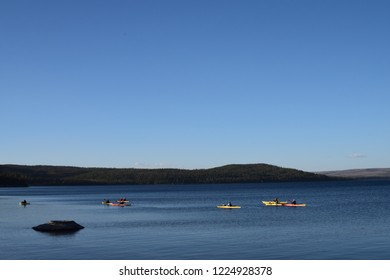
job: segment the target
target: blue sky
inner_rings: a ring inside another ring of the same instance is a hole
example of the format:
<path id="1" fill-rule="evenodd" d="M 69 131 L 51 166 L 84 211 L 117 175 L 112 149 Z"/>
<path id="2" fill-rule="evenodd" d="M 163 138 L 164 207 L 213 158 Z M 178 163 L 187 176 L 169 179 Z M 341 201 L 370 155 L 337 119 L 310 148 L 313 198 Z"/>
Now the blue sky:
<path id="1" fill-rule="evenodd" d="M 0 115 L 1 122 L 0 164 L 39 164 L 108 167 L 144 167 L 207 168 L 233 163 L 265 163 L 311 171 L 377 167 L 390 167 L 390 31 L 390 1 L 336 1 L 230 0 L 164 1 L 141 0 L 127 1 L 34 1 L 2 0 L 0 4 Z"/>

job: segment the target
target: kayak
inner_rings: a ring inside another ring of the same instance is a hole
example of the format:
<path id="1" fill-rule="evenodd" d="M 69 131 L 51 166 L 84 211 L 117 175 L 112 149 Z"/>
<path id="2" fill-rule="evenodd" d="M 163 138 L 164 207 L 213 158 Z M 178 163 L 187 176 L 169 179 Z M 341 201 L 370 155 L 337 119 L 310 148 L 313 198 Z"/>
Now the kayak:
<path id="1" fill-rule="evenodd" d="M 28 202 L 19 202 L 20 205 L 30 205 L 30 203 Z"/>
<path id="2" fill-rule="evenodd" d="M 290 207 L 303 207 L 307 205 L 302 203 L 298 204 L 286 203 L 287 204 L 283 204 L 283 206 Z"/>
<path id="3" fill-rule="evenodd" d="M 113 206 L 120 206 L 118 207 L 132 206 L 128 203 L 111 203 L 108 205 Z"/>
<path id="4" fill-rule="evenodd" d="M 117 200 L 117 202 L 123 202 L 128 203 L 130 201 L 128 200 Z"/>
<path id="5" fill-rule="evenodd" d="M 278 203 L 277 203 L 274 201 L 262 201 L 263 204 L 267 206 L 282 206 L 286 204 L 288 203 L 286 201 L 282 202 L 282 201 Z"/>
<path id="6" fill-rule="evenodd" d="M 217 208 L 230 209 L 236 209 L 241 208 L 241 206 L 235 205 L 227 206 L 229 205 L 218 205 Z"/>
<path id="7" fill-rule="evenodd" d="M 131 204 L 129 203 L 123 203 L 117 202 L 119 203 L 108 202 L 102 201 L 104 202 L 100 202 L 104 205 L 113 206 L 118 206 L 122 207 L 127 206 L 131 206 Z"/>
<path id="8" fill-rule="evenodd" d="M 277 203 L 273 200 L 269 201 L 262 201 L 262 203 L 267 204 L 275 204 Z M 288 202 L 286 201 L 279 201 L 278 204 L 285 204 Z"/>

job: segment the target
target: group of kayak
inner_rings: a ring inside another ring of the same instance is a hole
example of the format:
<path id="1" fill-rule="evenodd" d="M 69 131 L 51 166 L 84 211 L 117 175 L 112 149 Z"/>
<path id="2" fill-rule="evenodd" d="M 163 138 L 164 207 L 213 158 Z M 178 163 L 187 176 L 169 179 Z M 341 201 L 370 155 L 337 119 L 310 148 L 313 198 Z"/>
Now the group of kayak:
<path id="1" fill-rule="evenodd" d="M 286 201 L 281 201 L 280 202 L 278 198 L 273 199 L 275 200 L 266 201 L 262 201 L 262 203 L 266 206 L 274 206 L 295 207 L 303 207 L 307 205 L 303 203 L 298 203 L 294 200 Z M 125 198 L 121 198 L 112 203 L 109 199 L 104 199 L 101 203 L 105 205 L 114 206 L 124 207 L 127 206 L 131 206 L 130 201 Z M 241 208 L 241 206 L 237 205 L 233 205 L 230 201 L 229 203 L 216 206 L 218 207 L 216 208 L 230 209 L 234 209 Z M 25 206 L 31 204 L 25 200 L 22 201 L 18 204 Z"/>
<path id="2" fill-rule="evenodd" d="M 131 206 L 131 205 L 127 199 L 125 198 L 121 198 L 117 200 L 114 202 L 109 201 L 111 200 L 105 199 L 101 202 L 103 203 L 101 204 L 112 206 L 118 206 L 120 207 Z"/>
<path id="3" fill-rule="evenodd" d="M 279 201 L 278 197 L 273 200 L 269 201 L 262 201 L 262 203 L 266 206 L 276 206 L 295 207 L 303 207 L 307 205 L 303 203 L 298 203 L 294 200 L 286 201 Z M 231 209 L 240 208 L 242 207 L 238 205 L 234 205 L 230 202 L 227 204 L 218 205 L 217 208 Z"/>

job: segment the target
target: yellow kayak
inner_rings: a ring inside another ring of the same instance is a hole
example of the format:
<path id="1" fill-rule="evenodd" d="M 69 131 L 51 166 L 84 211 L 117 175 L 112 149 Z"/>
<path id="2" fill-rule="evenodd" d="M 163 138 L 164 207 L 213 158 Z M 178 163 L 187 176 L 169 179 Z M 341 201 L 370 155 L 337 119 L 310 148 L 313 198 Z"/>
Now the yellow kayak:
<path id="1" fill-rule="evenodd" d="M 282 206 L 288 202 L 286 201 L 281 201 L 277 203 L 274 201 L 262 201 L 263 204 L 267 206 Z"/>
<path id="2" fill-rule="evenodd" d="M 241 208 L 241 206 L 235 205 L 227 206 L 229 205 L 218 205 L 217 208 L 230 209 L 236 209 Z"/>

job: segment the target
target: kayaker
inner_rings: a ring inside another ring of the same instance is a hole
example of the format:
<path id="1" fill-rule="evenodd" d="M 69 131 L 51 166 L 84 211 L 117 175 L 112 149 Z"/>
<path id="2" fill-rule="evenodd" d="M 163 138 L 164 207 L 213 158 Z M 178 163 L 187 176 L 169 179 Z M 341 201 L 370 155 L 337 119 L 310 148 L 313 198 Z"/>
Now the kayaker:
<path id="1" fill-rule="evenodd" d="M 296 204 L 296 200 L 294 198 L 291 202 L 291 204 Z"/>
<path id="2" fill-rule="evenodd" d="M 232 206 L 232 203 L 230 202 L 229 201 L 228 206 Z"/>
<path id="3" fill-rule="evenodd" d="M 279 203 L 279 199 L 277 198 L 275 198 L 274 201 L 277 205 Z"/>
<path id="4" fill-rule="evenodd" d="M 27 202 L 28 201 L 24 200 L 20 203 L 25 204 L 27 204 Z"/>

